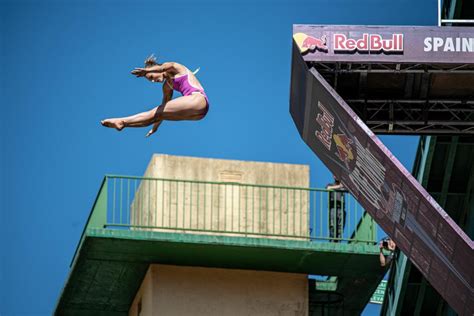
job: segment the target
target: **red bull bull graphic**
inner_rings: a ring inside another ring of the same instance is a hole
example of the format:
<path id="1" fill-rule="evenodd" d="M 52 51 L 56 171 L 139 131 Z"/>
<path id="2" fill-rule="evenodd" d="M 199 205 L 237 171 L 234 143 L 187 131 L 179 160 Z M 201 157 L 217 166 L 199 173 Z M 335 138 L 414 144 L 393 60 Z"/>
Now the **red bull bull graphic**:
<path id="1" fill-rule="evenodd" d="M 314 53 L 316 51 L 328 52 L 327 41 L 327 36 L 324 35 L 319 38 L 316 38 L 312 36 L 309 36 L 303 33 L 298 33 L 293 35 L 293 37 L 299 48 L 302 54 L 304 54 L 308 52 L 310 52 Z"/>
<path id="2" fill-rule="evenodd" d="M 305 61 L 326 62 L 363 62 L 412 63 L 441 63 L 452 64 L 471 63 L 474 58 L 474 27 L 444 27 L 382 26 L 349 26 L 327 25 L 293 25 L 293 38 Z"/>
<path id="3" fill-rule="evenodd" d="M 349 138 L 343 133 L 339 134 L 334 134 L 333 137 L 334 142 L 337 148 L 337 153 L 340 160 L 345 163 L 345 164 L 349 169 L 349 163 L 354 160 L 354 154 L 352 148 L 353 141 Z"/>

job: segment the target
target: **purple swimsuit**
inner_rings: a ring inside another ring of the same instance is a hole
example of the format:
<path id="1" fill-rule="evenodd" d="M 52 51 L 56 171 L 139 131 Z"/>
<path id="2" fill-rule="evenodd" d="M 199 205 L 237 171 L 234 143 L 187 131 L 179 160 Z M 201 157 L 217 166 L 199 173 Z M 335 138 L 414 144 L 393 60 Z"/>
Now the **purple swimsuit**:
<path id="1" fill-rule="evenodd" d="M 209 102 L 208 98 L 203 89 L 200 89 L 192 86 L 189 82 L 188 78 L 188 74 L 186 74 L 173 79 L 172 78 L 173 85 L 173 89 L 181 93 L 182 93 L 183 96 L 187 96 L 192 94 L 195 92 L 197 92 L 204 96 L 206 100 L 207 104 L 207 106 L 209 106 Z"/>

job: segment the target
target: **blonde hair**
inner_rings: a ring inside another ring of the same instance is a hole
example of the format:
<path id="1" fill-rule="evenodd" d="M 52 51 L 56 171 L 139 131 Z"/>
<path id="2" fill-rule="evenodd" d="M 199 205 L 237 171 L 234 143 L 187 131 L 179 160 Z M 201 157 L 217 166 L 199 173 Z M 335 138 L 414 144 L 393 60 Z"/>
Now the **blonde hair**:
<path id="1" fill-rule="evenodd" d="M 145 66 L 145 68 L 151 67 L 155 65 L 160 65 L 157 61 L 156 56 L 155 58 L 154 54 L 151 54 L 150 56 L 146 58 L 144 62 Z"/>

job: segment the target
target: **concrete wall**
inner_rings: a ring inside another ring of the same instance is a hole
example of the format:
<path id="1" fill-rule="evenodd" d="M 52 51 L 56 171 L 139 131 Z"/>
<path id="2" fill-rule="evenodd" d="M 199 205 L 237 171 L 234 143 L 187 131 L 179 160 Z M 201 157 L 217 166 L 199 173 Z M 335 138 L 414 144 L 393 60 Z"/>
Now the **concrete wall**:
<path id="1" fill-rule="evenodd" d="M 259 187 L 254 185 L 265 185 L 309 188 L 309 167 L 305 165 L 297 165 L 185 157 L 154 154 L 145 173 L 144 177 L 219 182 L 228 184 L 163 181 L 165 180 L 145 180 L 140 183 L 134 198 L 131 209 L 131 225 L 178 228 L 190 231 L 197 231 L 201 230 L 245 233 L 246 235 L 263 234 L 274 234 L 304 237 L 309 235 L 309 196 L 307 191 L 276 188 Z M 240 184 L 251 184 L 255 186 L 245 186 Z"/>
<path id="2" fill-rule="evenodd" d="M 306 275 L 301 274 L 208 268 L 161 265 L 151 265 L 129 312 L 129 316 L 138 316 L 138 303 L 142 305 L 140 316 L 163 315 L 171 316 L 176 315 L 215 316 L 249 315 L 270 316 L 279 315 L 304 316 L 308 315 L 308 283 Z"/>

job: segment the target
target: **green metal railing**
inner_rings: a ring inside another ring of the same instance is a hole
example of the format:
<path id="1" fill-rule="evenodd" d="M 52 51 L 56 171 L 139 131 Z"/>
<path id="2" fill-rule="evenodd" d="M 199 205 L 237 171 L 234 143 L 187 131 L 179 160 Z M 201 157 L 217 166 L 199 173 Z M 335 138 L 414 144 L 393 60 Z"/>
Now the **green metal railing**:
<path id="1" fill-rule="evenodd" d="M 343 193 L 341 202 L 331 201 L 330 195 L 335 193 L 324 189 L 305 188 L 220 182 L 214 182 L 108 175 L 102 185 L 88 223 L 88 228 L 128 229 L 133 230 L 172 231 L 264 237 L 343 242 L 355 242 L 376 243 L 376 224 L 350 194 Z M 331 224 L 331 215 L 334 223 L 339 223 L 339 227 Z"/>

